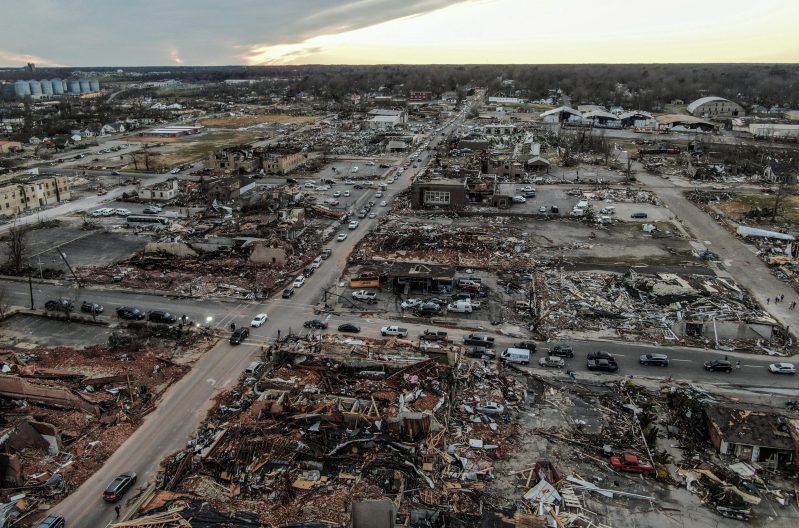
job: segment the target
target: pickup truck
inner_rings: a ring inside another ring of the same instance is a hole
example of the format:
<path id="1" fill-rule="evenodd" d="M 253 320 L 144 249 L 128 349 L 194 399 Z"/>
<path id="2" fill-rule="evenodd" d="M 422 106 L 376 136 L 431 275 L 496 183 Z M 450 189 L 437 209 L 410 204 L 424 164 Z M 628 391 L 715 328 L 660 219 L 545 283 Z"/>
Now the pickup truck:
<path id="1" fill-rule="evenodd" d="M 629 453 L 625 453 L 620 457 L 616 456 L 610 457 L 610 465 L 615 469 L 619 471 L 639 473 L 652 473 L 656 472 L 656 468 L 648 464 L 642 463 L 638 458 L 638 457 Z"/>
<path id="2" fill-rule="evenodd" d="M 352 298 L 363 301 L 371 301 L 376 299 L 376 292 L 373 292 L 365 290 L 358 290 L 351 294 Z"/>
<path id="3" fill-rule="evenodd" d="M 441 331 L 437 331 L 425 330 L 420 336 L 420 340 L 429 341 L 441 341 L 446 343 L 448 336 L 447 332 Z"/>
<path id="4" fill-rule="evenodd" d="M 393 336 L 404 337 L 408 337 L 408 331 L 406 328 L 402 328 L 397 326 L 386 326 L 381 328 L 381 335 L 384 336 L 392 335 Z"/>
<path id="5" fill-rule="evenodd" d="M 470 345 L 484 346 L 485 347 L 490 348 L 494 346 L 494 338 L 492 337 L 480 334 L 466 334 L 463 339 L 465 344 Z"/>
<path id="6" fill-rule="evenodd" d="M 612 359 L 589 359 L 587 362 L 587 366 L 588 370 L 595 371 L 614 372 L 618 372 L 618 365 L 616 361 Z"/>

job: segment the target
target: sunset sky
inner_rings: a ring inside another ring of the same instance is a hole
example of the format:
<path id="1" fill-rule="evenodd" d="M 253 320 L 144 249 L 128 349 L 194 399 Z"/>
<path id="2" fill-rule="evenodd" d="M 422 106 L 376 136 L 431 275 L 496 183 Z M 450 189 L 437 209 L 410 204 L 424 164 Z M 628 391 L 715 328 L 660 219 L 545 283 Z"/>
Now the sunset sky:
<path id="1" fill-rule="evenodd" d="M 43 66 L 294 64 L 459 63 L 537 63 L 722 62 L 799 62 L 799 32 L 794 28 L 799 17 L 799 0 L 673 0 L 667 3 L 638 0 L 170 0 L 38 0 L 34 2 L 4 2 L 3 30 L 0 34 L 0 66 L 20 66 L 29 60 Z"/>

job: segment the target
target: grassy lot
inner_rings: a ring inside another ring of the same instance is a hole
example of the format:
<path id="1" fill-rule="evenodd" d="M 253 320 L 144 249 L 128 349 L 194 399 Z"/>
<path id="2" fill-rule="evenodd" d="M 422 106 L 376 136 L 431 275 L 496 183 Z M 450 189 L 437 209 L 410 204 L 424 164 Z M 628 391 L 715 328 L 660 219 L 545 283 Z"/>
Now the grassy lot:
<path id="1" fill-rule="evenodd" d="M 750 211 L 760 208 L 768 213 L 772 210 L 775 199 L 775 195 L 755 194 L 739 194 L 733 200 L 722 203 L 717 207 L 730 217 L 738 219 L 744 218 L 746 214 Z M 799 196 L 788 195 L 783 197 L 777 217 L 777 221 L 787 221 L 793 223 L 799 223 Z M 765 218 L 770 219 L 770 214 Z"/>
<path id="2" fill-rule="evenodd" d="M 258 134 L 247 131 L 217 131 L 194 136 L 185 136 L 177 138 L 167 138 L 172 140 L 167 142 L 159 137 L 158 141 L 162 146 L 151 149 L 150 168 L 157 171 L 162 168 L 171 168 L 178 165 L 205 158 L 211 153 L 221 148 L 253 142 Z M 123 170 L 134 170 L 134 164 L 130 163 Z M 141 159 L 139 165 L 139 170 L 144 170 Z"/>
<path id="3" fill-rule="evenodd" d="M 251 126 L 263 123 L 296 124 L 301 124 L 314 121 L 317 118 L 313 116 L 296 116 L 280 114 L 272 115 L 258 115 L 218 117 L 204 119 L 199 122 L 205 126 L 217 128 L 238 128 Z"/>

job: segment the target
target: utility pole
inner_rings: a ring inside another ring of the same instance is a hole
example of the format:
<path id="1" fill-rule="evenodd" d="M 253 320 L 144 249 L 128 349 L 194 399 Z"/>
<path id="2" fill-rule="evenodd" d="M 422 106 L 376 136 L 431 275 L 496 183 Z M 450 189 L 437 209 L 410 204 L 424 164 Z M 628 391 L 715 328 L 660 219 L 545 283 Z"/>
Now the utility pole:
<path id="1" fill-rule="evenodd" d="M 28 276 L 30 299 L 30 309 L 33 310 L 34 308 L 34 302 L 32 286 L 32 276 L 30 271 L 29 269 Z"/>

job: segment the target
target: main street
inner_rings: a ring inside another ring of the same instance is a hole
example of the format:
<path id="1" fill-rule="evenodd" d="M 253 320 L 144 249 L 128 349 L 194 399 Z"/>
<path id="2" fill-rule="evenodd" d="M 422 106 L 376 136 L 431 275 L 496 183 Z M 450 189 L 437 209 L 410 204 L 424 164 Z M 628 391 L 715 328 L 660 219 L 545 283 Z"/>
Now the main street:
<path id="1" fill-rule="evenodd" d="M 332 254 L 295 294 L 290 301 L 272 299 L 262 303 L 220 302 L 173 298 L 90 288 L 81 289 L 80 296 L 108 305 L 109 310 L 124 304 L 140 306 L 146 309 L 166 309 L 204 323 L 210 316 L 212 325 L 223 328 L 231 322 L 247 325 L 254 313 L 267 312 L 270 320 L 261 328 L 253 329 L 251 338 L 240 346 L 231 346 L 227 340 L 222 340 L 199 360 L 185 377 L 168 390 L 155 410 L 147 416 L 141 426 L 106 462 L 93 476 L 53 509 L 66 517 L 69 526 L 91 528 L 102 527 L 115 519 L 113 506 L 104 502 L 101 495 L 107 484 L 123 471 L 135 471 L 139 477 L 137 488 L 143 488 L 156 473 L 163 457 L 183 447 L 190 439 L 211 406 L 214 396 L 234 385 L 249 362 L 258 357 L 261 344 L 273 339 L 278 330 L 299 329 L 303 321 L 312 316 L 312 306 L 320 299 L 321 290 L 337 280 L 354 246 L 379 220 L 365 218 L 344 242 L 330 242 Z M 34 297 L 39 309 L 50 296 L 69 295 L 69 286 L 35 284 Z M 25 290 L 28 284 L 4 280 L 2 284 L 9 292 L 10 304 L 28 305 Z M 416 171 L 410 167 L 385 193 L 386 201 L 409 186 Z"/>

